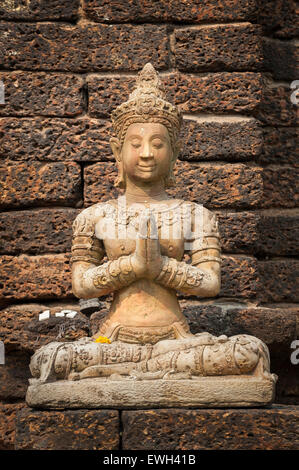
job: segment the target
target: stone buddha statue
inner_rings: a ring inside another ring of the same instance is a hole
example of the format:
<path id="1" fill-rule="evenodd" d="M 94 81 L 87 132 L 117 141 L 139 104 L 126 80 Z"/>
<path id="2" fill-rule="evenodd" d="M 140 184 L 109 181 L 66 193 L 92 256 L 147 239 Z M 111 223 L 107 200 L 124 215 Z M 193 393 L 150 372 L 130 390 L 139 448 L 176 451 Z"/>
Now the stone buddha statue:
<path id="1" fill-rule="evenodd" d="M 38 398 L 43 384 L 55 387 L 57 383 L 96 380 L 97 386 L 118 381 L 122 384 L 131 379 L 142 381 L 192 381 L 210 377 L 233 377 L 256 378 L 267 383 L 267 392 L 259 402 L 264 404 L 272 400 L 274 377 L 270 374 L 269 350 L 259 339 L 246 335 L 215 337 L 208 333 L 192 335 L 179 305 L 177 292 L 204 298 L 216 297 L 219 292 L 221 263 L 218 225 L 214 214 L 199 204 L 169 197 L 165 189 L 175 185 L 173 169 L 180 150 L 179 135 L 182 118 L 177 107 L 166 101 L 164 90 L 158 75 L 151 64 L 146 64 L 138 76 L 135 88 L 127 101 L 116 108 L 112 115 L 115 136 L 109 141 L 119 170 L 116 185 L 125 191 L 119 198 L 96 204 L 82 211 L 77 217 L 73 226 L 72 263 L 73 293 L 80 299 L 92 299 L 113 293 L 113 299 L 109 313 L 93 338 L 84 338 L 73 343 L 51 343 L 39 349 L 32 358 L 30 367 L 33 377 L 27 398 L 28 405 L 42 405 Z"/>

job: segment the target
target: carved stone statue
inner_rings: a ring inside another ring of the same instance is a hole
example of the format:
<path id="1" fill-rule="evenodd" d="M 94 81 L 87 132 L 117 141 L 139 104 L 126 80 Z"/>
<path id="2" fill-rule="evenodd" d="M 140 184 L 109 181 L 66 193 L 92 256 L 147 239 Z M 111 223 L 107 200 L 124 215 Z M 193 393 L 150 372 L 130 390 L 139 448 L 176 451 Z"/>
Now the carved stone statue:
<path id="1" fill-rule="evenodd" d="M 109 314 L 94 337 L 70 343 L 51 343 L 39 349 L 32 358 L 30 368 L 33 376 L 27 395 L 27 403 L 32 406 L 57 407 L 91 407 L 194 406 L 242 406 L 263 405 L 272 401 L 276 376 L 271 375 L 268 349 L 259 339 L 246 335 L 213 337 L 209 332 L 192 336 L 177 299 L 177 292 L 204 298 L 217 296 L 220 289 L 220 269 L 221 263 L 218 225 L 214 214 L 199 204 L 169 197 L 165 190 L 175 184 L 173 168 L 179 153 L 180 111 L 167 101 L 158 75 L 151 64 L 146 64 L 138 76 L 136 86 L 128 101 L 120 105 L 111 115 L 116 137 L 111 139 L 111 147 L 118 166 L 117 186 L 124 189 L 124 194 L 117 199 L 98 203 L 82 211 L 75 220 L 73 227 L 72 264 L 73 292 L 80 299 L 94 299 L 113 292 L 113 299 Z"/>

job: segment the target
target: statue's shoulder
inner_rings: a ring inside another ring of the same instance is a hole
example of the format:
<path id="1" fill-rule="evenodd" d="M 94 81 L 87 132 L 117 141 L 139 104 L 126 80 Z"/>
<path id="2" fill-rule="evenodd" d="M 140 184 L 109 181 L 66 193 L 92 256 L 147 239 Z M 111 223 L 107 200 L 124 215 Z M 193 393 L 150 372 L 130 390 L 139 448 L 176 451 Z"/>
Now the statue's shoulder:
<path id="1" fill-rule="evenodd" d="M 190 206 L 193 220 L 195 225 L 203 227 L 204 235 L 209 236 L 219 236 L 218 223 L 217 217 L 215 213 L 202 205 L 198 203 L 192 202 L 184 202 L 185 206 L 188 207 L 188 203 Z"/>
<path id="2" fill-rule="evenodd" d="M 81 234 L 86 236 L 90 236 L 94 235 L 95 227 L 96 223 L 110 211 L 113 211 L 113 206 L 111 202 L 114 200 L 110 200 L 112 201 L 101 202 L 90 206 L 84 209 L 78 214 L 73 223 L 73 232 L 75 236 Z"/>
<path id="3" fill-rule="evenodd" d="M 204 234 L 207 236 L 214 236 L 218 238 L 219 238 L 219 234 L 218 221 L 216 214 L 210 210 L 202 206 L 203 214 L 203 224 Z"/>

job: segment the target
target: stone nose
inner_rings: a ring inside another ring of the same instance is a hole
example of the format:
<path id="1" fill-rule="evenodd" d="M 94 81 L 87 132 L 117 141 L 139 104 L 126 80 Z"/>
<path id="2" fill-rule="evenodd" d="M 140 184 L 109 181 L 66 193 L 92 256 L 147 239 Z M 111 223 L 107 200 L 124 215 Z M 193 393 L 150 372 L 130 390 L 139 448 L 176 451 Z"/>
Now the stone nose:
<path id="1" fill-rule="evenodd" d="M 140 156 L 145 159 L 153 157 L 153 155 L 150 144 L 149 143 L 145 143 L 142 147 L 141 149 Z"/>

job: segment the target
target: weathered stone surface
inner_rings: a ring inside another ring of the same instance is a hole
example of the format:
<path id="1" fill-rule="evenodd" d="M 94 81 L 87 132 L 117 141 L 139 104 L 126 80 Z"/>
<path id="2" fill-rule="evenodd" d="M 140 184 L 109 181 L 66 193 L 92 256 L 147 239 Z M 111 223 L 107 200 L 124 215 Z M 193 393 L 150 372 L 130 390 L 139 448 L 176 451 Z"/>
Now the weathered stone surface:
<path id="1" fill-rule="evenodd" d="M 254 119 L 246 120 L 235 120 L 230 117 L 227 121 L 224 117 L 217 120 L 205 121 L 185 120 L 181 134 L 182 148 L 179 159 L 191 161 L 212 160 L 220 160 L 237 161 L 251 159 L 260 154 L 262 145 L 262 136 L 261 131 L 257 123 Z"/>
<path id="2" fill-rule="evenodd" d="M 263 148 L 258 160 L 264 164 L 294 164 L 298 162 L 298 132 L 296 128 L 281 128 L 276 127 L 272 128 L 263 128 Z"/>
<path id="3" fill-rule="evenodd" d="M 100 22 L 149 22 L 153 21 L 166 22 L 189 22 L 198 23 L 206 21 L 253 20 L 256 16 L 256 0 L 227 0 L 223 2 L 216 0 L 193 0 L 186 2 L 182 2 L 179 0 L 162 0 L 157 3 L 150 0 L 146 0 L 141 3 L 137 0 L 131 0 L 124 2 L 121 0 L 114 0 L 113 3 L 100 0 L 84 0 L 83 8 L 88 18 Z"/>
<path id="4" fill-rule="evenodd" d="M 0 278 L 0 297 L 1 301 L 9 301 L 27 299 L 51 299 L 55 298 L 62 299 L 71 297 L 71 275 L 69 263 L 69 255 L 61 254 L 56 255 L 32 256 L 22 255 L 18 257 L 8 256 L 0 256 L 1 271 Z"/>
<path id="5" fill-rule="evenodd" d="M 83 80 L 80 76 L 52 73 L 37 72 L 37 73 L 17 71 L 15 72 L 0 72 L 0 80 L 4 83 L 5 102 L 0 108 L 0 115 L 5 116 L 15 115 L 22 116 L 38 114 L 44 116 L 64 116 L 68 117 L 75 116 L 83 112 L 84 107 L 83 94 Z M 1 134 L 3 131 L 3 120 L 1 123 Z"/>
<path id="6" fill-rule="evenodd" d="M 109 143 L 111 124 L 105 121 L 87 118 L 65 120 L 52 118 L 6 118 L 0 119 L 0 159 L 27 161 L 35 160 L 40 161 L 99 161 L 112 159 L 112 154 Z"/>
<path id="7" fill-rule="evenodd" d="M 212 73 L 202 76 L 195 76 L 178 73 L 167 74 L 160 76 L 168 93 L 168 99 L 178 105 L 183 113 L 192 113 L 209 112 L 224 113 L 231 112 L 250 113 L 258 107 L 262 99 L 262 83 L 260 74 L 251 72 L 237 73 Z M 109 118 L 113 109 L 127 99 L 135 82 L 135 78 L 126 76 L 114 77 L 105 77 L 89 76 L 87 78 L 89 98 L 89 109 L 90 115 L 100 118 Z"/>
<path id="8" fill-rule="evenodd" d="M 129 71 L 138 70 L 147 62 L 151 61 L 156 69 L 167 68 L 169 60 L 167 27 L 148 24 L 139 26 L 125 25 L 98 25 L 86 23 L 81 23 L 72 26 L 61 23 L 8 23 L 2 22 L 0 26 L 0 63 L 3 68 L 18 69 L 84 72 L 97 71 L 113 71 L 120 70 Z"/>
<path id="9" fill-rule="evenodd" d="M 229 327 L 225 334 L 229 336 L 240 334 L 248 334 L 257 337 L 266 343 L 272 352 L 273 347 L 284 344 L 289 348 L 291 343 L 296 337 L 296 317 L 299 316 L 299 309 L 285 309 L 279 308 L 275 309 L 267 308 L 234 308 L 226 310 L 227 319 Z"/>
<path id="10" fill-rule="evenodd" d="M 246 298 L 248 299 L 256 297 L 259 293 L 260 285 L 257 261 L 255 258 L 243 256 L 239 255 L 240 256 L 222 256 L 221 280 L 222 286 L 219 296 Z"/>
<path id="11" fill-rule="evenodd" d="M 275 260 L 261 261 L 259 263 L 259 268 L 262 286 L 263 286 L 261 293 L 263 302 L 299 302 L 298 276 L 299 262 L 298 260 L 286 259 L 273 259 Z"/>
<path id="12" fill-rule="evenodd" d="M 24 400 L 28 386 L 28 380 L 31 376 L 29 368 L 30 355 L 23 352 L 14 353 L 12 354 L 7 353 L 5 356 L 5 365 L 0 365 L 0 400 Z M 1 340 L 3 340 L 2 331 L 1 332 Z M 20 336 L 21 332 L 19 332 Z"/>
<path id="13" fill-rule="evenodd" d="M 71 2 L 68 0 L 51 0 L 51 2 L 44 0 L 31 0 L 24 2 L 21 0 L 5 0 L 1 3 L 0 10 L 0 16 L 2 20 L 12 19 L 21 20 L 51 20 L 55 19 L 64 20 L 75 20 L 78 16 L 79 0 L 72 0 Z"/>
<path id="14" fill-rule="evenodd" d="M 176 187 L 169 190 L 169 194 L 173 197 L 186 199 L 200 203 L 209 208 L 222 208 L 227 207 L 244 208 L 257 206 L 260 202 L 263 195 L 263 186 L 261 176 L 261 169 L 256 167 L 248 167 L 242 164 L 236 165 L 207 165 L 178 161 L 175 170 L 177 182 Z M 120 192 L 113 186 L 117 173 L 114 163 L 102 162 L 93 165 L 87 166 L 84 171 L 84 201 L 85 207 L 100 201 L 104 201 L 117 196 Z"/>
<path id="15" fill-rule="evenodd" d="M 183 162 L 178 162 L 174 171 L 177 181 L 176 187 L 168 191 L 174 197 L 186 199 L 200 203 L 209 208 L 217 209 L 227 207 L 238 208 L 240 209 L 257 206 L 260 202 L 263 192 L 261 176 L 261 169 L 257 167 L 250 167 L 242 164 L 228 165 L 215 164 L 213 165 Z"/>
<path id="16" fill-rule="evenodd" d="M 206 25 L 195 28 L 187 28 L 175 30 L 175 42 L 174 49 L 177 66 L 179 70 L 191 72 L 222 71 L 222 70 L 233 71 L 256 71 L 260 70 L 263 62 L 263 57 L 261 43 L 261 30 L 259 25 L 246 24 L 220 25 Z"/>
<path id="17" fill-rule="evenodd" d="M 249 253 L 253 254 L 256 252 L 257 244 L 259 241 L 258 222 L 259 218 L 258 214 L 251 212 L 239 212 L 237 213 L 228 212 L 224 213 L 217 213 L 220 234 L 221 248 L 224 253 Z"/>
<path id="18" fill-rule="evenodd" d="M 272 76 L 275 80 L 289 80 L 287 81 L 295 80 L 298 76 L 298 67 L 297 67 L 299 56 L 299 47 L 295 43 L 288 41 L 282 41 L 265 38 L 263 42 L 264 56 L 264 66 L 267 71 L 271 72 Z"/>
<path id="19" fill-rule="evenodd" d="M 294 38 L 299 35 L 299 28 L 298 21 L 295 20 L 298 13 L 298 2 L 295 0 L 259 0 L 259 15 L 258 22 L 263 25 L 266 34 L 281 38 Z"/>
<path id="20" fill-rule="evenodd" d="M 103 378 L 87 378 L 78 381 L 60 380 L 50 383 L 36 383 L 29 386 L 26 396 L 26 403 L 33 408 L 46 409 L 62 409 L 66 407 L 74 409 L 83 408 L 133 409 L 154 408 L 205 408 L 263 406 L 272 402 L 274 395 L 275 377 L 267 378 L 253 376 L 253 377 L 235 375 L 230 377 L 199 377 L 195 379 L 163 380 L 159 379 L 153 380 L 107 380 Z"/>
<path id="21" fill-rule="evenodd" d="M 299 409 L 295 406 L 286 407 L 282 406 L 274 406 L 269 409 L 207 410 L 152 410 L 126 411 L 122 412 L 123 428 L 123 449 L 132 450 L 144 449 L 153 450 L 180 450 L 234 450 L 238 449 L 249 450 L 268 449 L 266 450 L 298 449 L 298 427 Z"/>
<path id="22" fill-rule="evenodd" d="M 81 170 L 78 164 L 71 162 L 66 164 L 61 162 L 55 163 L 43 163 L 31 161 L 33 162 L 20 162 L 22 163 L 3 162 L 0 166 L 1 184 L 0 207 L 4 209 L 11 208 L 41 205 L 57 204 L 64 205 L 80 203 L 81 195 Z"/>
<path id="23" fill-rule="evenodd" d="M 64 253 L 70 251 L 71 247 L 72 229 L 72 223 L 79 211 L 75 209 L 68 208 L 58 209 L 45 208 L 45 209 L 14 211 L 0 213 L 0 253 L 17 255 L 23 253 L 33 254 L 54 253 Z"/>
<path id="24" fill-rule="evenodd" d="M 259 236 L 257 246 L 257 251 L 263 254 L 269 254 L 279 256 L 294 256 L 299 255 L 298 238 L 299 240 L 299 209 L 289 211 L 284 210 L 280 213 L 266 214 L 261 214 L 258 223 L 258 228 Z"/>
<path id="25" fill-rule="evenodd" d="M 283 207 L 287 208 L 298 207 L 299 199 L 298 183 L 299 175 L 299 168 L 280 166 L 282 167 L 274 166 L 272 167 L 268 166 L 263 171 L 263 175 L 264 195 L 262 205 L 264 208 L 273 207 Z"/>
<path id="26" fill-rule="evenodd" d="M 15 427 L 16 413 L 22 409 L 25 405 L 25 403 L 20 403 L 10 404 L 0 403 L 0 450 L 14 450 L 15 432 Z"/>
<path id="27" fill-rule="evenodd" d="M 299 382 L 298 365 L 293 365 L 290 360 L 290 354 L 295 350 L 289 349 L 287 353 L 282 355 L 281 353 L 273 357 L 273 353 L 271 358 L 272 363 L 271 370 L 275 368 L 278 372 L 279 376 L 276 386 L 277 386 L 276 393 L 276 403 L 287 403 L 299 405 Z"/>
<path id="28" fill-rule="evenodd" d="M 55 411 L 39 411 L 25 408 L 17 415 L 16 430 L 16 450 L 26 449 L 31 450 L 113 450 L 119 448 L 119 414 L 117 410 L 77 410 Z"/>
<path id="29" fill-rule="evenodd" d="M 2 309 L 0 315 L 0 320 L 1 338 L 4 342 L 6 352 L 10 354 L 19 354 L 20 351 L 26 357 L 27 354 L 32 354 L 40 347 L 53 341 L 73 341 L 89 335 L 89 322 L 85 316 L 80 313 L 78 301 L 76 303 L 42 304 L 28 304 L 12 305 Z M 67 310 L 78 312 L 74 318 L 62 317 L 56 317 L 55 314 Z M 50 315 L 48 319 L 39 320 L 39 315 L 48 310 Z"/>
<path id="30" fill-rule="evenodd" d="M 238 334 L 246 334 L 257 337 L 266 343 L 269 348 L 271 353 L 281 351 L 281 346 L 284 345 L 290 350 L 290 344 L 296 338 L 297 316 L 299 319 L 299 310 L 294 308 L 272 308 L 239 306 L 232 303 L 216 303 L 208 305 L 195 301 L 185 301 L 181 303 L 183 312 L 187 319 L 192 333 L 194 334 L 207 331 L 215 336 L 219 336 L 223 334 L 229 337 Z M 272 371 L 279 374 L 277 370 Z"/>
<path id="31" fill-rule="evenodd" d="M 294 91 L 291 88 L 282 86 L 274 86 L 270 88 L 265 87 L 264 90 L 263 100 L 262 104 L 256 113 L 256 117 L 265 124 L 271 126 L 291 126 L 295 127 L 297 125 L 298 117 L 298 106 L 297 106 L 291 102 L 291 96 Z"/>
<path id="32" fill-rule="evenodd" d="M 217 213 L 221 240 L 222 251 L 225 253 L 243 253 L 265 255 L 288 256 L 295 256 L 299 254 L 298 248 L 299 228 L 299 213 L 298 209 L 289 210 L 285 209 L 279 210 L 274 209 L 256 212 L 239 212 L 235 213 L 229 212 L 225 212 Z"/>
<path id="33" fill-rule="evenodd" d="M 84 205 L 88 207 L 93 204 L 103 201 L 106 201 L 112 198 L 117 198 L 121 193 L 118 189 L 114 187 L 114 183 L 116 179 L 117 175 L 117 170 L 115 164 L 111 162 L 101 162 L 84 167 Z"/>

